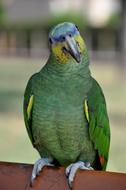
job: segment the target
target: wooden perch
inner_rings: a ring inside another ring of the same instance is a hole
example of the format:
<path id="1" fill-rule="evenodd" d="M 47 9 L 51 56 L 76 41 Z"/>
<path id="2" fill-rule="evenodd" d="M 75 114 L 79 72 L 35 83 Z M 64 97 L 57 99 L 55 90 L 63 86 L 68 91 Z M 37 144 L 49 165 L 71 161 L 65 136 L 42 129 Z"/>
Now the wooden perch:
<path id="1" fill-rule="evenodd" d="M 69 190 L 69 188 L 65 174 L 65 168 L 62 167 L 60 168 L 45 167 L 38 178 L 36 179 L 32 189 L 29 185 L 33 165 L 28 164 L 8 163 L 4 162 L 0 162 L 0 190 Z M 112 172 L 92 171 L 85 171 L 79 170 L 77 173 L 74 184 L 73 185 L 73 190 L 103 190 L 126 190 L 126 174 L 116 173 Z"/>

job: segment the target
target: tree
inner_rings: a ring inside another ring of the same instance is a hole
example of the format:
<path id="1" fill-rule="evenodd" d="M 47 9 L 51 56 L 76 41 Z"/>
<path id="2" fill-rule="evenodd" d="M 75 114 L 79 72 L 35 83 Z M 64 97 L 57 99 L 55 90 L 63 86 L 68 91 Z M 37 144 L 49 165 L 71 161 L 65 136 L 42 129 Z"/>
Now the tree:
<path id="1" fill-rule="evenodd" d="M 3 24 L 4 14 L 4 7 L 2 2 L 0 0 L 0 25 Z"/>

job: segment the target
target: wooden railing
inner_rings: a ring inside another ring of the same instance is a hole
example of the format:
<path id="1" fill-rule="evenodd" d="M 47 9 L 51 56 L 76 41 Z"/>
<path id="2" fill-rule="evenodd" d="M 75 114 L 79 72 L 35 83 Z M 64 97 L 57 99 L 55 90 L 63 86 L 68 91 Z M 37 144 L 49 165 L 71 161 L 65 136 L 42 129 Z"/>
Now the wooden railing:
<path id="1" fill-rule="evenodd" d="M 12 163 L 0 162 L 0 190 L 68 190 L 70 189 L 65 175 L 65 168 L 61 167 L 59 168 L 45 167 L 35 181 L 32 188 L 31 186 L 30 188 L 30 179 L 33 166 L 33 165 L 28 164 Z M 110 172 L 94 171 L 85 171 L 79 170 L 76 175 L 72 190 L 126 190 L 126 174 Z"/>

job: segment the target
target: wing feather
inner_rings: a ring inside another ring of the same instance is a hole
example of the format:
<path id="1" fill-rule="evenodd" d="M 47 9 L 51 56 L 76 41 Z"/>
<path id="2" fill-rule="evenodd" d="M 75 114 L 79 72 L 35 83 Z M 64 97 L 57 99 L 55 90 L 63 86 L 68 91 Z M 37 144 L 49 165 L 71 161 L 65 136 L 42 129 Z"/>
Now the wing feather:
<path id="1" fill-rule="evenodd" d="M 33 86 L 34 74 L 30 79 L 26 87 L 25 93 L 24 96 L 24 102 L 23 106 L 24 116 L 25 125 L 29 136 L 33 146 L 34 146 L 34 140 L 32 132 L 32 113 L 34 102 L 34 97 Z"/>
<path id="2" fill-rule="evenodd" d="M 89 131 L 90 137 L 94 144 L 95 149 L 98 151 L 99 159 L 99 160 L 101 164 L 102 170 L 105 170 L 107 165 L 108 157 L 110 142 L 110 131 L 108 115 L 107 113 L 105 99 L 102 91 L 98 83 L 92 78 L 93 81 L 91 90 L 90 91 L 88 95 L 87 102 L 89 118 Z"/>

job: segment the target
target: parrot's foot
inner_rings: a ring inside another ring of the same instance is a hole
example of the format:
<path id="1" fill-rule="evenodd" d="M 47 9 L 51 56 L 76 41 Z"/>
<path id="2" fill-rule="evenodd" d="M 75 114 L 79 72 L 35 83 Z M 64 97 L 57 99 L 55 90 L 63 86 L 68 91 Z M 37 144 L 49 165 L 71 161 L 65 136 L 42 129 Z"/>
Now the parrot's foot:
<path id="1" fill-rule="evenodd" d="M 93 170 L 93 169 L 90 164 L 89 162 L 85 162 L 87 163 L 80 161 L 77 162 L 72 164 L 70 164 L 66 169 L 66 175 L 68 176 L 68 180 L 70 187 L 72 187 L 72 183 L 74 179 L 76 173 L 78 169 L 87 170 Z"/>
<path id="2" fill-rule="evenodd" d="M 32 186 L 35 179 L 37 177 L 44 166 L 54 166 L 54 165 L 50 163 L 53 161 L 51 158 L 42 158 L 38 160 L 37 160 L 34 165 L 32 172 L 31 181 L 30 185 Z"/>

